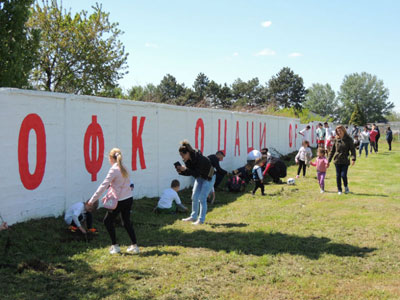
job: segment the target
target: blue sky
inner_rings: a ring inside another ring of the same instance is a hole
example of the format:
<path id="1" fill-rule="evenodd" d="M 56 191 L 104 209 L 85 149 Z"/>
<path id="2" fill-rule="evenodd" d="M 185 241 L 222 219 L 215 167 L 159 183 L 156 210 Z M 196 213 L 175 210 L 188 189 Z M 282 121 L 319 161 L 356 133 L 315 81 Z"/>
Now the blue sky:
<path id="1" fill-rule="evenodd" d="M 124 33 L 121 40 L 129 53 L 129 73 L 120 81 L 121 87 L 128 88 L 134 85 L 158 84 L 164 75 L 169 73 L 187 86 L 191 86 L 198 73 L 203 72 L 211 79 L 219 83 L 231 83 L 236 79 L 249 80 L 257 76 L 263 85 L 282 68 L 287 66 L 304 79 L 305 86 L 309 87 L 313 83 L 329 83 L 337 93 L 345 75 L 353 73 L 367 72 L 376 75 L 390 91 L 389 101 L 394 102 L 396 111 L 400 112 L 400 86 L 399 82 L 400 64 L 400 0 L 354 0 L 350 1 L 298 0 L 231 1 L 226 0 L 180 1 L 147 1 L 109 0 L 100 2 L 104 11 L 109 12 L 111 21 L 119 23 L 119 27 Z M 91 7 L 97 1 L 87 0 L 63 0 L 63 8 L 71 8 L 73 12 L 84 9 L 91 11 Z"/>

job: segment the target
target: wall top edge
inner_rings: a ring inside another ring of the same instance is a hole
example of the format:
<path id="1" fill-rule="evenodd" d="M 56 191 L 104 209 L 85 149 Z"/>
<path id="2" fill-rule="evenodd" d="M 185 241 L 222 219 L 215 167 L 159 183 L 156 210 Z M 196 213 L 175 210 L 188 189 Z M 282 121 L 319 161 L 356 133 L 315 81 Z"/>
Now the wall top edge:
<path id="1" fill-rule="evenodd" d="M 160 103 L 136 101 L 134 100 L 127 100 L 103 97 L 95 96 L 83 95 L 79 95 L 55 92 L 43 91 L 28 90 L 15 88 L 10 88 L 0 87 L 0 95 L 22 95 L 36 97 L 50 97 L 69 101 L 80 100 L 88 100 L 88 101 L 105 103 L 126 105 L 130 106 L 149 107 L 157 107 L 181 111 L 190 111 L 195 108 L 197 112 L 212 113 L 216 113 L 237 115 L 244 116 L 255 117 L 253 116 L 262 117 L 267 117 L 275 119 L 290 120 L 301 122 L 298 118 L 291 118 L 287 117 L 253 113 L 245 112 L 241 112 L 217 109 L 205 108 L 189 107 Z"/>

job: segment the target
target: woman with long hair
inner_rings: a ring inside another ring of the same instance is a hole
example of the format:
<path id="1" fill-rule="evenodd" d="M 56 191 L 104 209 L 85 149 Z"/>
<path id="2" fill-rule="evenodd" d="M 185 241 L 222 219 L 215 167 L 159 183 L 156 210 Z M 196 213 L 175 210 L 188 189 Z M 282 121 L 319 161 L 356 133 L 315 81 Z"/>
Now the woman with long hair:
<path id="1" fill-rule="evenodd" d="M 89 201 L 91 203 L 96 202 L 108 187 L 109 187 L 118 198 L 118 204 L 114 210 L 108 210 L 104 219 L 104 223 L 111 239 L 112 244 L 110 250 L 109 249 L 110 254 L 115 254 L 120 252 L 120 248 L 117 243 L 114 223 L 116 217 L 121 213 L 122 220 L 125 228 L 131 240 L 131 245 L 127 249 L 127 251 L 135 254 L 139 253 L 139 249 L 136 242 L 136 237 L 130 218 L 130 214 L 132 203 L 133 203 L 132 192 L 130 185 L 129 173 L 127 171 L 122 162 L 122 155 L 121 150 L 117 148 L 113 148 L 109 153 L 109 160 L 111 167 L 105 179 L 100 185 Z"/>
<path id="2" fill-rule="evenodd" d="M 352 165 L 354 165 L 356 158 L 356 153 L 354 145 L 353 140 L 348 134 L 344 126 L 340 125 L 335 128 L 336 137 L 335 141 L 333 145 L 328 160 L 330 164 L 333 158 L 336 170 L 336 176 L 338 192 L 339 195 L 342 194 L 342 187 L 341 183 L 342 179 L 345 190 L 345 194 L 349 193 L 347 174 L 350 163 L 349 156 L 349 152 L 351 155 Z"/>
<path id="3" fill-rule="evenodd" d="M 207 211 L 207 198 L 215 182 L 214 169 L 209 159 L 205 156 L 197 149 L 193 149 L 187 140 L 183 140 L 178 150 L 186 166 L 176 166 L 176 169 L 179 174 L 185 176 L 193 176 L 195 180 L 192 192 L 192 212 L 189 218 L 181 219 L 184 221 L 191 222 L 195 225 L 204 224 Z"/>

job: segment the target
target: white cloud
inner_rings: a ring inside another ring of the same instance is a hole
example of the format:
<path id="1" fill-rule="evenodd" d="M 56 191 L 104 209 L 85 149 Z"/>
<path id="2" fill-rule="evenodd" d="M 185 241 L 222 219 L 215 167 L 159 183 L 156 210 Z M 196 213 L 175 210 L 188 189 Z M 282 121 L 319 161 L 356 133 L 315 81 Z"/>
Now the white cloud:
<path id="1" fill-rule="evenodd" d="M 272 21 L 263 21 L 265 22 L 261 22 L 261 26 L 263 27 L 267 27 L 266 28 L 271 26 L 272 25 Z"/>
<path id="2" fill-rule="evenodd" d="M 232 56 L 237 57 L 235 56 L 239 56 L 239 53 L 238 52 L 234 52 Z"/>
<path id="3" fill-rule="evenodd" d="M 158 48 L 158 45 L 153 43 L 146 42 L 145 45 L 145 47 L 152 48 Z"/>
<path id="4" fill-rule="evenodd" d="M 288 55 L 290 57 L 298 57 L 303 56 L 301 53 L 295 52 Z"/>
<path id="5" fill-rule="evenodd" d="M 276 54 L 276 52 L 270 49 L 264 49 L 255 54 L 255 56 L 271 56 Z"/>

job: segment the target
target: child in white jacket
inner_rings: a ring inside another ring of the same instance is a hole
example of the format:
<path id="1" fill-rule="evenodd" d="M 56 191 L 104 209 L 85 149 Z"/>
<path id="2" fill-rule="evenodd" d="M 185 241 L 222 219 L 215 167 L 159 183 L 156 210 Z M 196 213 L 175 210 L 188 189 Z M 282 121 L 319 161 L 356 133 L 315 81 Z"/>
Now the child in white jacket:
<path id="1" fill-rule="evenodd" d="M 306 174 L 306 166 L 309 166 L 309 162 L 311 161 L 312 157 L 312 152 L 309 146 L 309 142 L 308 141 L 304 141 L 295 158 L 295 162 L 299 165 L 296 177 L 298 179 L 302 168 L 303 170 L 303 178 Z"/>

